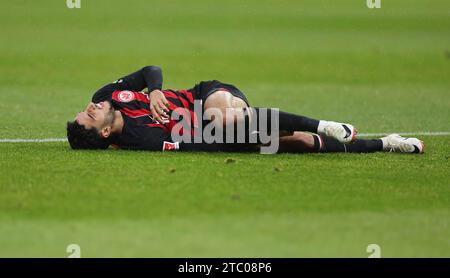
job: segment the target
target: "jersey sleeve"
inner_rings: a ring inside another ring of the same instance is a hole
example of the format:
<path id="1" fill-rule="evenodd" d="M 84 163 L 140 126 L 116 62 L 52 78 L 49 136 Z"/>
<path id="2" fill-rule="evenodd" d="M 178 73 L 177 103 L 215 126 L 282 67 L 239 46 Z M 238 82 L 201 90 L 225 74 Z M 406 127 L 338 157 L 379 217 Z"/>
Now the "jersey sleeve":
<path id="1" fill-rule="evenodd" d="M 93 95 L 92 100 L 95 103 L 107 100 L 111 100 L 113 91 L 122 90 L 140 91 L 148 87 L 149 92 L 150 92 L 156 89 L 161 90 L 163 81 L 162 71 L 160 67 L 156 66 L 146 66 L 139 70 L 117 80 L 112 83 L 106 85 L 100 89 Z"/>
<path id="2" fill-rule="evenodd" d="M 131 128 L 127 129 L 126 134 L 122 136 L 118 145 L 121 149 L 136 150 L 161 151 L 199 151 L 212 152 L 221 151 L 223 144 L 192 143 L 178 142 L 172 141 L 171 136 L 164 129 L 159 127 L 139 126 L 134 126 Z"/>
<path id="3" fill-rule="evenodd" d="M 131 129 L 128 129 L 121 137 L 118 144 L 121 149 L 136 150 L 162 151 L 164 146 L 164 142 L 171 142 L 170 134 L 167 134 L 163 129 L 158 127 L 139 126 L 135 126 Z"/>

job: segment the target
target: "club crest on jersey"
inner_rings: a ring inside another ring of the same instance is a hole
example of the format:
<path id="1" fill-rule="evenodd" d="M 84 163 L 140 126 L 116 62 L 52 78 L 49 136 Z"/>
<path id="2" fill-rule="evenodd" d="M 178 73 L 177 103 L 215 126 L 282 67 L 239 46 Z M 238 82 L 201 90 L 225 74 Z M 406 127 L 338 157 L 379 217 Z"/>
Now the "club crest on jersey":
<path id="1" fill-rule="evenodd" d="M 135 98 L 134 93 L 130 91 L 122 91 L 118 93 L 117 97 L 120 102 L 129 102 L 134 100 Z"/>

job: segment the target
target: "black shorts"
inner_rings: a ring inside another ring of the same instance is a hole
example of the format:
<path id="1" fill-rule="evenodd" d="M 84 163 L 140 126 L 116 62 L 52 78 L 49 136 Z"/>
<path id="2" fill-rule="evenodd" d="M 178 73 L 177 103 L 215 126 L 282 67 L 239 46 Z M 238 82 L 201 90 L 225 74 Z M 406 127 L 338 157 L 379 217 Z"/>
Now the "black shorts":
<path id="1" fill-rule="evenodd" d="M 207 97 L 208 97 L 213 93 L 220 90 L 222 91 L 226 91 L 230 93 L 234 96 L 239 98 L 246 102 L 247 105 L 250 106 L 248 101 L 246 97 L 243 92 L 242 92 L 237 88 L 234 85 L 223 83 L 217 80 L 213 80 L 209 81 L 202 81 L 193 88 L 188 91 L 192 91 L 195 99 L 202 100 L 202 103 L 205 103 Z"/>

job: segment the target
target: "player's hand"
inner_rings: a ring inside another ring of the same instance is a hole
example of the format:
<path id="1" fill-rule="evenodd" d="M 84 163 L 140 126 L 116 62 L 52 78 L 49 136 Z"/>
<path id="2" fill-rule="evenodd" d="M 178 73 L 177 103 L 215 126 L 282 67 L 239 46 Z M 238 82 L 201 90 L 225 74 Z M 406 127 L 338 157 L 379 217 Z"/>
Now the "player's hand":
<path id="1" fill-rule="evenodd" d="M 167 100 L 162 91 L 158 90 L 154 90 L 149 94 L 150 102 L 150 109 L 155 120 L 157 120 L 159 123 L 164 124 L 168 122 L 169 116 L 168 114 L 169 110 L 169 104 Z"/>

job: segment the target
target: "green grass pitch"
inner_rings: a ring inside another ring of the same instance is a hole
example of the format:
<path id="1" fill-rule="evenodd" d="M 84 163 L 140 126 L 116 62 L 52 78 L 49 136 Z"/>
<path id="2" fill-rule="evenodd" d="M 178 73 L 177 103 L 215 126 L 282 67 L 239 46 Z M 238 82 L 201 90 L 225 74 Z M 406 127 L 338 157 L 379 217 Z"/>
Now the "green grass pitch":
<path id="1" fill-rule="evenodd" d="M 426 1 L 382 0 L 382 9 L 367 9 L 365 0 L 327 1 L 310 0 L 306 1 L 178 1 L 111 0 L 81 1 L 81 9 L 67 9 L 65 0 L 25 1 L 2 1 L 0 12 L 0 138 L 61 138 L 65 136 L 65 123 L 81 110 L 98 87 L 145 65 L 160 65 L 165 73 L 165 88 L 188 88 L 200 80 L 216 79 L 235 84 L 244 91 L 254 106 L 269 106 L 314 117 L 354 123 L 360 133 L 450 131 L 450 2 L 446 0 Z M 41 143 L 0 143 L 0 257 L 67 257 L 66 246 L 72 243 L 80 244 L 82 257 L 136 256 L 141 257 L 367 257 L 366 247 L 373 243 L 380 245 L 382 257 L 450 257 L 450 136 L 421 136 L 426 145 L 425 155 L 408 155 L 381 153 L 366 155 L 325 154 L 281 155 L 194 153 L 162 153 L 115 151 L 72 151 L 65 142 Z"/>

